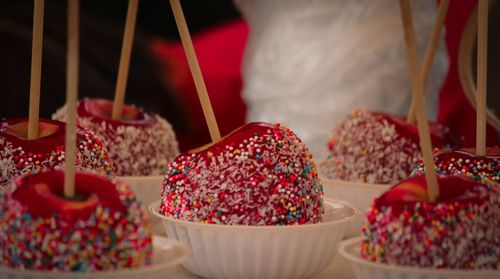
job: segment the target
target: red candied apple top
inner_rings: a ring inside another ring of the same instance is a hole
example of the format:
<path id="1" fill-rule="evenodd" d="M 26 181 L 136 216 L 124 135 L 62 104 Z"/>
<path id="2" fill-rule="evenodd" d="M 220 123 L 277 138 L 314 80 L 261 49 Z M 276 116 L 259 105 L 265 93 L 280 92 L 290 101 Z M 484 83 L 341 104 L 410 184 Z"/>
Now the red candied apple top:
<path id="1" fill-rule="evenodd" d="M 279 128 L 279 124 L 274 124 L 262 122 L 251 122 L 236 129 L 229 134 L 225 136 L 219 141 L 215 143 L 211 143 L 189 151 L 188 153 L 194 153 L 199 155 L 205 158 L 218 155 L 226 151 L 226 146 L 237 146 L 247 139 L 256 136 L 263 134 L 270 130 L 274 130 Z"/>
<path id="2" fill-rule="evenodd" d="M 400 116 L 393 116 L 385 113 L 379 112 L 371 112 L 373 115 L 381 118 L 381 120 L 386 120 L 390 124 L 394 125 L 396 130 L 401 136 L 412 139 L 414 142 L 419 143 L 419 139 L 418 130 L 416 124 L 411 124 L 407 123 L 405 118 Z M 431 135 L 431 141 L 434 146 L 444 146 L 448 145 L 455 146 L 459 146 L 460 142 L 458 138 L 449 131 L 449 129 L 442 125 L 434 122 L 429 122 L 429 131 Z"/>
<path id="3" fill-rule="evenodd" d="M 156 123 L 156 119 L 141 109 L 133 105 L 124 105 L 123 108 L 122 118 L 119 120 L 112 119 L 113 102 L 105 99 L 92 99 L 86 98 L 79 101 L 77 108 L 78 116 L 88 118 L 93 122 L 106 122 L 114 127 L 126 125 L 150 127 Z"/>
<path id="4" fill-rule="evenodd" d="M 57 121 L 44 119 L 39 119 L 39 137 L 36 139 L 27 139 L 28 123 L 28 118 L 17 118 L 15 119 L 11 119 L 1 122 L 2 128 L 0 131 L 0 135 L 10 141 L 15 146 L 20 146 L 35 153 L 39 153 L 43 154 L 50 153 L 54 150 L 54 147 L 60 146 L 63 150 L 65 142 L 65 123 Z"/>
<path id="5" fill-rule="evenodd" d="M 472 160 L 482 159 L 484 163 L 499 161 L 500 159 L 500 148 L 486 148 L 486 156 L 479 156 L 475 154 L 475 148 L 454 148 L 452 149 L 442 149 L 435 153 L 434 157 L 437 162 L 441 162 L 442 161 L 447 162 L 451 160 L 456 160 L 460 159 L 467 160 L 467 159 Z M 498 170 L 500 172 L 500 164 Z"/>
<path id="6" fill-rule="evenodd" d="M 22 205 L 25 206 L 28 212 L 34 217 L 48 218 L 54 215 L 58 215 L 62 219 L 68 222 L 74 222 L 78 220 L 86 220 L 95 209 L 98 206 L 109 209 L 111 217 L 116 212 L 121 212 L 126 213 L 127 209 L 119 198 L 119 194 L 114 184 L 105 177 L 100 176 L 88 173 L 76 173 L 75 182 L 75 199 L 67 199 L 63 196 L 64 182 L 64 172 L 60 171 L 49 171 L 23 177 L 15 181 L 16 188 L 11 197 Z"/>
<path id="7" fill-rule="evenodd" d="M 394 186 L 381 196 L 374 201 L 374 207 L 384 211 L 383 208 L 391 208 L 394 216 L 404 212 L 405 208 L 412 208 L 417 203 L 433 204 L 428 199 L 427 190 L 427 183 L 424 175 L 419 175 L 402 181 Z M 463 204 L 471 204 L 480 203 L 481 201 L 477 196 L 473 195 L 465 196 L 466 192 L 476 187 L 489 187 L 476 181 L 457 176 L 445 175 L 438 175 L 439 195 L 434 204 L 441 203 L 453 202 L 457 201 Z"/>

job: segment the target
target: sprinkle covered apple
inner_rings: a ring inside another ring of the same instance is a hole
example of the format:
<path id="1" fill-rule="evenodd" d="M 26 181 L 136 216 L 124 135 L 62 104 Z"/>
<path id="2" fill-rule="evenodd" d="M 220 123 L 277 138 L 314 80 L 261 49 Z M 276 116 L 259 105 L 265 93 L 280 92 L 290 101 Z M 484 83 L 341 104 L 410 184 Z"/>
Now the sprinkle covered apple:
<path id="1" fill-rule="evenodd" d="M 122 119 L 116 120 L 110 119 L 113 105 L 111 101 L 100 99 L 83 99 L 78 102 L 77 112 L 78 116 L 78 124 L 91 130 L 101 138 L 110 151 L 117 175 L 122 176 L 136 176 L 159 175 L 163 173 L 165 167 L 178 153 L 178 146 L 173 129 L 169 123 L 158 115 L 146 113 L 141 109 L 131 105 L 127 105 L 123 107 Z M 64 122 L 66 118 L 66 109 L 64 106 L 54 114 L 53 118 Z"/>
<path id="2" fill-rule="evenodd" d="M 499 188 L 457 176 L 438 175 L 440 194 L 435 202 L 428 202 L 427 186 L 424 176 L 416 176 L 400 182 L 380 197 L 376 199 L 366 217 L 367 222 L 363 229 L 364 239 L 361 252 L 363 257 L 373 261 L 405 266 L 443 268 L 468 269 L 498 269 L 500 262 L 500 211 L 500 193 Z"/>
<path id="3" fill-rule="evenodd" d="M 39 125 L 39 137 L 33 140 L 27 139 L 28 120 L 24 118 L 5 120 L 0 122 L 0 188 L 4 187 L 8 182 L 18 176 L 34 172 L 45 169 L 62 169 L 64 162 L 65 126 L 63 122 L 41 119 Z M 89 170 L 104 174 L 111 174 L 113 166 L 110 160 L 110 156 L 100 139 L 92 132 L 83 128 L 77 128 L 77 169 L 82 170 Z"/>
<path id="4" fill-rule="evenodd" d="M 88 173 L 76 173 L 75 199 L 68 199 L 63 196 L 63 185 L 64 173 L 60 171 L 48 171 L 22 177 L 9 184 L 0 195 L 0 265 L 18 269 L 57 271 L 80 271 L 85 272 L 137 267 L 151 264 L 152 255 L 151 236 L 148 217 L 126 185 L 120 182 L 111 181 L 106 177 Z"/>
<path id="5" fill-rule="evenodd" d="M 419 143 L 418 130 L 415 125 L 406 123 L 404 119 L 378 112 L 373 112 L 359 109 L 354 111 L 351 115 L 334 130 L 328 144 L 330 153 L 327 159 L 321 167 L 321 173 L 331 179 L 381 184 L 389 184 L 394 183 L 409 176 L 416 162 L 422 158 Z M 455 146 L 459 143 L 447 127 L 437 124 L 431 123 L 430 128 L 432 144 L 439 147 L 451 145 Z"/>
<path id="6" fill-rule="evenodd" d="M 434 156 L 434 160 L 437 172 L 445 174 L 456 175 L 472 178 L 478 181 L 485 179 L 496 183 L 500 183 L 500 149 L 496 148 L 486 148 L 486 156 L 479 156 L 475 154 L 475 149 L 446 149 L 436 150 Z M 414 175 L 419 175 L 424 173 L 424 168 L 423 163 L 419 161 L 414 171 Z"/>
<path id="7" fill-rule="evenodd" d="M 320 221 L 324 210 L 322 203 L 323 189 L 310 153 L 304 143 L 289 129 L 278 124 L 250 123 L 239 128 L 218 142 L 186 154 L 181 154 L 168 165 L 161 195 L 160 214 L 178 219 L 197 222 L 231 225 L 283 225 L 316 223 Z"/>

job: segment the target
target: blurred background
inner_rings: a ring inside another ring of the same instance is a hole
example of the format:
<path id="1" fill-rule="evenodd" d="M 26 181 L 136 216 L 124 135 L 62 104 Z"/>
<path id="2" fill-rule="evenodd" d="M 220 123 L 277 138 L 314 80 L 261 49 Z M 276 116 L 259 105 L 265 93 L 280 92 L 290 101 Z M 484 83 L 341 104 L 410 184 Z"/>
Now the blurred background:
<path id="1" fill-rule="evenodd" d="M 254 0 L 190 0 L 181 1 L 222 134 L 226 134 L 249 120 L 274 121 L 280 112 L 286 125 L 299 127 L 299 136 L 306 135 L 312 121 L 302 122 L 285 118 L 291 114 L 295 104 L 285 98 L 278 103 L 260 104 L 255 98 L 255 90 L 272 81 L 290 85 L 308 93 L 308 89 L 295 79 L 282 80 L 275 77 L 273 73 L 260 76 L 255 65 L 275 71 L 280 65 L 258 63 L 262 57 L 270 58 L 265 51 L 271 51 L 273 55 L 284 57 L 283 64 L 293 58 L 280 48 L 291 44 L 295 47 L 305 49 L 305 45 L 321 45 L 323 41 L 300 35 L 294 40 L 275 47 L 266 44 L 271 38 L 261 35 L 271 30 L 283 32 L 270 27 L 284 22 L 285 16 L 274 18 L 274 15 L 302 15 L 291 9 L 293 5 L 307 5 L 301 12 L 310 14 L 312 5 L 322 2 L 347 7 L 347 3 L 356 3 L 357 7 L 340 12 L 342 16 L 358 19 L 369 16 L 372 1 L 361 0 L 357 1 L 338 0 L 332 1 L 277 0 L 273 2 Z M 170 8 L 168 0 L 144 0 L 140 2 L 125 101 L 143 107 L 146 111 L 159 113 L 174 125 L 182 151 L 211 141 L 208 133 Z M 113 98 L 128 0 L 82 0 L 81 4 L 80 97 Z M 0 91 L 3 98 L 0 104 L 0 118 L 26 117 L 28 112 L 33 4 L 33 0 L 0 1 Z M 474 109 L 467 100 L 459 75 L 459 51 L 468 20 L 474 13 L 477 0 L 451 0 L 443 38 L 443 72 L 436 81 L 432 116 L 438 121 L 449 126 L 458 134 L 466 139 L 466 145 L 474 145 Z M 66 0 L 46 0 L 42 67 L 41 116 L 48 119 L 65 101 L 66 57 Z M 497 77 L 500 72 L 500 33 L 500 5 L 495 0 L 490 11 L 488 101 L 492 111 L 500 111 L 499 93 L 500 83 Z M 324 13 L 314 24 L 304 20 L 290 30 L 305 32 L 325 31 L 318 37 L 343 36 L 348 28 L 349 21 L 340 22 Z M 342 77 L 349 65 L 344 63 L 332 69 L 325 68 L 318 82 L 329 82 L 334 77 Z M 326 116 L 323 120 L 329 125 L 320 124 L 324 131 L 319 143 L 314 143 L 313 149 L 320 150 L 316 145 L 326 146 L 326 136 L 340 120 Z M 421 2 L 415 1 L 417 15 L 432 23 L 438 1 L 430 1 L 433 9 L 417 9 Z M 408 81 L 408 74 L 405 69 L 396 71 L 398 76 L 377 77 L 376 81 L 392 84 L 400 80 Z M 325 60 L 325 56 L 310 50 L 296 53 L 308 59 Z M 350 76 L 352 88 L 341 88 L 348 93 L 367 75 L 358 71 L 358 76 Z M 337 101 L 339 88 L 327 87 L 325 98 Z M 469 51 L 471 79 L 473 79 L 475 53 L 473 45 Z M 498 134 L 489 126 L 489 144 L 498 144 Z M 376 106 L 370 109 L 387 110 L 388 100 L 380 99 Z M 423 45 L 427 44 L 429 29 L 420 31 Z M 379 1 L 397 10 L 398 0 Z M 316 113 L 315 108 L 302 106 L 303 113 Z M 367 48 L 362 43 L 350 48 L 354 56 L 356 49 Z M 392 112 L 407 111 L 404 104 Z M 353 104 L 342 108 L 347 111 L 356 109 Z M 382 60 L 380 66 L 391 67 L 390 63 Z M 375 31 L 363 35 L 377 38 Z M 272 85 L 264 94 L 274 94 Z M 332 54 L 338 47 L 327 47 Z M 399 22 L 398 14 L 394 14 L 394 22 Z M 404 58 L 398 58 L 399 64 L 405 64 Z M 331 26 L 336 33 L 322 27 Z M 271 10 L 266 5 L 270 3 L 275 3 Z M 306 65 L 298 63 L 296 70 Z M 288 91 L 284 90 L 278 93 L 287 95 Z M 268 18 L 264 17 L 264 11 L 268 11 Z M 277 114 L 268 116 L 269 110 Z M 410 87 L 404 89 L 410 94 Z M 373 53 L 374 57 L 383 54 Z"/>
<path id="2" fill-rule="evenodd" d="M 172 123 L 182 143 L 183 150 L 209 141 L 201 110 L 196 101 L 189 72 L 168 1 L 164 0 L 140 1 L 133 49 L 127 86 L 126 102 L 143 107 L 146 111 L 159 113 Z M 118 0 L 80 0 L 80 55 L 80 73 L 79 96 L 113 99 L 128 1 Z M 26 117 L 28 113 L 31 55 L 33 0 L 22 0 L 16 1 L 0 0 L 0 91 L 3 98 L 0 104 L 0 118 Z M 40 117 L 48 118 L 65 103 L 66 57 L 66 0 L 46 0 L 45 7 Z M 241 17 L 231 0 L 204 1 L 200 0 L 191 0 L 182 2 L 188 26 L 193 34 L 209 33 L 218 27 L 238 21 Z M 235 120 L 222 128 L 223 132 L 228 132 L 244 122 L 244 108 L 237 113 Z M 243 103 L 240 97 L 241 81 L 239 70 L 234 73 L 237 80 L 232 82 L 237 86 L 232 90 L 241 107 Z M 209 42 L 204 43 L 208 48 L 201 46 L 207 51 L 218 50 L 213 40 L 209 38 Z M 234 57 L 230 62 L 236 65 L 230 70 L 239 69 L 241 57 Z M 238 52 L 241 56 L 244 43 L 241 39 Z"/>

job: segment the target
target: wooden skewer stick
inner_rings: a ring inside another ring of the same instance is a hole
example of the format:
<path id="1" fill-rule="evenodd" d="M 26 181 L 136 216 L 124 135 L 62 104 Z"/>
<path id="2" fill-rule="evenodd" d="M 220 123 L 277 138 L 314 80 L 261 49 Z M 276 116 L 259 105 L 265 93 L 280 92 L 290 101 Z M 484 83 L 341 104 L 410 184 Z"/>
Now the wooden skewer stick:
<path id="1" fill-rule="evenodd" d="M 477 93 L 476 100 L 477 104 L 476 113 L 476 155 L 481 156 L 486 155 L 486 106 L 487 84 L 487 58 L 488 24 L 488 0 L 479 0 L 478 5 L 478 35 L 477 58 Z"/>
<path id="2" fill-rule="evenodd" d="M 64 197 L 71 199 L 75 196 L 75 187 L 76 139 L 76 112 L 78 89 L 79 46 L 79 0 L 68 0 L 68 39 L 67 62 L 67 110 L 66 131 L 65 154 Z"/>
<path id="3" fill-rule="evenodd" d="M 417 123 L 420 141 L 421 151 L 422 151 L 426 177 L 429 201 L 434 202 L 439 195 L 439 189 L 434 165 L 429 127 L 427 117 L 426 107 L 423 94 L 423 85 L 420 78 L 420 70 L 417 62 L 418 58 L 416 43 L 416 37 L 413 25 L 413 19 L 411 13 L 411 9 L 409 0 L 400 0 L 400 5 L 404 30 L 404 34 L 406 45 L 406 51 L 408 62 L 410 66 L 410 70 L 412 85 L 413 97 L 415 101 L 417 117 Z"/>
<path id="4" fill-rule="evenodd" d="M 442 0 L 439 6 L 438 14 L 435 21 L 432 32 L 431 37 L 426 49 L 422 66 L 421 73 L 421 77 L 423 86 L 424 94 L 426 89 L 432 66 L 435 54 L 438 46 L 449 5 L 449 0 Z M 416 117 L 415 102 L 413 98 L 412 99 L 410 110 L 407 117 L 407 123 L 415 124 Z"/>
<path id="5" fill-rule="evenodd" d="M 30 89 L 29 114 L 28 127 L 28 139 L 34 139 L 38 138 L 39 118 L 40 94 L 41 71 L 43 40 L 44 9 L 44 0 L 34 0 L 34 16 L 33 20 L 32 49 L 31 74 Z"/>
<path id="6" fill-rule="evenodd" d="M 176 23 L 180 34 L 181 39 L 188 61 L 189 66 L 194 80 L 195 85 L 202 107 L 203 111 L 212 140 L 214 142 L 218 141 L 221 137 L 214 113 L 210 101 L 206 87 L 196 55 L 191 38 L 183 12 L 179 0 L 170 0 L 171 5 Z"/>
<path id="7" fill-rule="evenodd" d="M 128 10 L 126 20 L 124 35 L 119 65 L 119 68 L 112 113 L 112 119 L 120 119 L 122 115 L 122 112 L 124 104 L 126 85 L 128 77 L 131 53 L 133 44 L 135 27 L 136 20 L 139 0 L 129 0 Z"/>

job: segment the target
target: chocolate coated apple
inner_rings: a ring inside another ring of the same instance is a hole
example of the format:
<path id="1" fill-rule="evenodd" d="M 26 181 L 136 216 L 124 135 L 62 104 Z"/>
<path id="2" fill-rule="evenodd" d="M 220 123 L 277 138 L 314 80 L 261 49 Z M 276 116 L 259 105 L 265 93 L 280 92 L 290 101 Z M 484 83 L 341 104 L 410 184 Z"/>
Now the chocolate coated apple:
<path id="1" fill-rule="evenodd" d="M 68 200 L 63 195 L 64 172 L 60 171 L 48 171 L 22 177 L 8 185 L 0 195 L 0 265 L 18 269 L 58 271 L 80 271 L 85 272 L 140 267 L 151 263 L 152 252 L 150 227 L 148 217 L 128 187 L 121 182 L 112 181 L 105 177 L 87 173 L 77 173 L 75 180 L 75 199 Z"/>
<path id="2" fill-rule="evenodd" d="M 324 210 L 322 203 L 323 189 L 310 153 L 304 143 L 289 129 L 278 124 L 250 123 L 239 128 L 217 143 L 186 154 L 181 154 L 168 165 L 161 195 L 160 214 L 182 220 L 229 225 L 283 225 L 316 223 L 320 221 Z"/>
<path id="3" fill-rule="evenodd" d="M 498 269 L 500 262 L 500 212 L 500 188 L 457 176 L 438 175 L 438 181 L 440 193 L 435 202 L 430 202 L 427 198 L 427 185 L 424 176 L 416 176 L 400 182 L 374 201 L 366 217 L 367 222 L 363 229 L 364 240 L 361 247 L 362 257 L 373 261 L 405 266 L 462 269 Z"/>
<path id="4" fill-rule="evenodd" d="M 334 130 L 328 144 L 330 154 L 320 170 L 327 178 L 366 183 L 391 184 L 409 176 L 416 162 L 422 158 L 419 143 L 418 129 L 415 125 L 406 123 L 404 119 L 378 112 L 372 112 L 359 109 L 354 111 L 351 115 Z M 431 141 L 434 146 L 456 146 L 459 142 L 450 132 L 448 128 L 438 124 L 430 123 Z"/>
<path id="5" fill-rule="evenodd" d="M 84 99 L 79 101 L 77 106 L 78 120 L 79 125 L 88 128 L 94 132 L 99 136 L 110 151 L 117 175 L 124 176 L 136 176 L 159 175 L 163 173 L 165 167 L 178 153 L 178 144 L 171 126 L 166 120 L 155 114 L 148 114 L 141 109 L 131 105 L 124 105 L 122 117 L 120 120 L 113 120 L 111 117 L 113 102 L 102 99 Z M 54 113 L 53 118 L 64 122 L 66 118 L 66 106 Z"/>
<path id="6" fill-rule="evenodd" d="M 18 176 L 46 169 L 61 169 L 64 164 L 65 124 L 61 122 L 57 121 L 41 119 L 39 123 L 39 137 L 36 139 L 27 139 L 28 121 L 25 117 L 16 119 L 4 120 L 0 122 L 0 188 L 4 187 L 8 182 Z M 77 127 L 77 157 L 76 164 L 78 170 L 87 170 L 105 174 L 111 174 L 113 167 L 109 157 L 109 154 L 99 138 L 93 133 L 86 129 Z"/>

